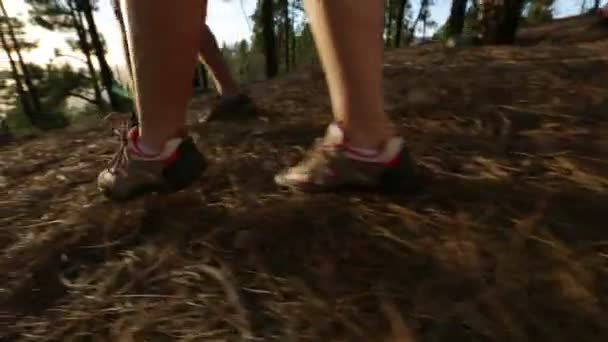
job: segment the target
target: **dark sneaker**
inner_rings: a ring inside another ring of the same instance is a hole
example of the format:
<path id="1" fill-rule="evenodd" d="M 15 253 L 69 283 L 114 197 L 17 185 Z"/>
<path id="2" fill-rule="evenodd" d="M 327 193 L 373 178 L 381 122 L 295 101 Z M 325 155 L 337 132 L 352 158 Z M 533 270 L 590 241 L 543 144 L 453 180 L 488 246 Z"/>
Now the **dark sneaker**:
<path id="1" fill-rule="evenodd" d="M 163 152 L 158 157 L 148 158 L 140 152 L 135 143 L 138 138 L 138 128 L 134 127 L 129 130 L 124 128 L 118 132 L 121 138 L 121 147 L 112 160 L 110 167 L 102 171 L 98 177 L 98 188 L 108 198 L 119 201 L 125 201 L 149 193 L 172 193 L 184 189 L 197 180 L 206 168 L 206 161 L 190 136 L 177 137 L 168 141 Z"/>
<path id="2" fill-rule="evenodd" d="M 409 191 L 414 189 L 418 186 L 413 163 L 402 138 L 398 137 L 393 138 L 386 142 L 376 155 L 365 155 L 343 144 L 343 138 L 334 134 L 339 128 L 335 125 L 331 125 L 325 138 L 318 139 L 314 147 L 299 164 L 282 172 L 275 176 L 275 182 L 280 186 L 307 192 L 317 192 L 347 189 L 374 189 L 392 192 L 397 191 Z"/>
<path id="3" fill-rule="evenodd" d="M 241 94 L 233 96 L 219 96 L 216 103 L 207 118 L 207 121 L 220 120 L 230 120 L 247 119 L 255 116 L 255 105 L 249 96 L 245 94 Z"/>

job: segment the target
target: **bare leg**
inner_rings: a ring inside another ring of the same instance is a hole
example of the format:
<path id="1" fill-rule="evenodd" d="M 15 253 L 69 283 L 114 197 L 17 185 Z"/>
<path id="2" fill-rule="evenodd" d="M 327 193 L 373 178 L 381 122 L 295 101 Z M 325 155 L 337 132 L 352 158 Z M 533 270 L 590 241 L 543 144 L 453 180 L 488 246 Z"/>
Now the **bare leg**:
<path id="1" fill-rule="evenodd" d="M 206 24 L 203 24 L 201 45 L 200 52 L 200 58 L 210 72 L 217 90 L 220 95 L 231 96 L 237 96 L 240 92 L 239 87 L 233 78 L 217 44 L 215 37 Z"/>
<path id="2" fill-rule="evenodd" d="M 201 60 L 207 67 L 210 72 L 215 84 L 216 88 L 221 95 L 230 96 L 237 96 L 240 92 L 239 86 L 233 78 L 229 69 L 220 50 L 214 35 L 206 23 L 207 7 L 208 3 L 207 0 L 203 0 L 203 8 L 201 36 L 200 55 Z"/>
<path id="3" fill-rule="evenodd" d="M 196 58 L 200 37 L 202 2 L 198 0 L 184 0 L 169 2 L 162 0 L 122 0 L 128 34 L 128 40 L 133 70 L 136 106 L 139 114 L 141 141 L 143 145 L 160 151 L 167 140 L 174 136 L 184 129 L 186 111 L 191 92 L 191 81 L 196 64 Z"/>
<path id="4" fill-rule="evenodd" d="M 382 87 L 382 63 L 383 47 L 382 34 L 383 0 L 356 1 L 352 0 L 303 0 L 311 21 L 311 27 L 324 70 L 331 98 L 334 120 L 339 123 L 330 125 L 323 140 L 314 147 L 300 163 L 275 175 L 275 182 L 281 186 L 302 191 L 325 191 L 348 187 L 407 190 L 415 183 L 415 170 L 403 138 L 395 135 L 390 121 L 384 110 Z"/>
<path id="5" fill-rule="evenodd" d="M 383 44 L 382 38 L 383 16 L 383 1 L 379 0 L 356 1 L 350 0 L 305 0 L 305 6 L 310 18 L 312 30 L 325 72 L 331 98 L 333 111 L 336 121 L 341 121 L 350 142 L 357 147 L 374 148 L 393 134 L 390 121 L 384 110 L 382 87 L 382 66 Z"/>

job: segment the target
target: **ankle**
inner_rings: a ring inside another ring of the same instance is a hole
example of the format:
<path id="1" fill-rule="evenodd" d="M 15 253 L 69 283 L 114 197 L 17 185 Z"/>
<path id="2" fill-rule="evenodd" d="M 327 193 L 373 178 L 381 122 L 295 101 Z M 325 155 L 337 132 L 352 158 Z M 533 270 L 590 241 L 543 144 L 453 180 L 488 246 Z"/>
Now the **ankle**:
<path id="1" fill-rule="evenodd" d="M 351 147 L 367 149 L 378 149 L 389 140 L 395 136 L 394 129 L 389 125 L 381 125 L 373 127 L 368 126 L 364 128 L 360 129 L 358 127 L 351 125 L 343 126 L 342 129 L 347 140 L 348 145 Z"/>
<path id="2" fill-rule="evenodd" d="M 159 155 L 163 153 L 167 150 L 167 146 L 169 142 L 177 139 L 180 140 L 185 136 L 184 130 L 180 129 L 174 134 L 160 139 L 156 139 L 156 137 L 150 137 L 147 135 L 142 134 L 136 129 L 134 129 L 131 138 L 131 142 L 138 152 L 146 156 L 155 156 Z"/>
<path id="3" fill-rule="evenodd" d="M 133 142 L 133 143 L 135 147 L 136 151 L 144 156 L 149 156 L 151 157 L 160 155 L 164 148 L 164 143 L 160 146 L 149 144 L 141 140 L 137 140 Z"/>

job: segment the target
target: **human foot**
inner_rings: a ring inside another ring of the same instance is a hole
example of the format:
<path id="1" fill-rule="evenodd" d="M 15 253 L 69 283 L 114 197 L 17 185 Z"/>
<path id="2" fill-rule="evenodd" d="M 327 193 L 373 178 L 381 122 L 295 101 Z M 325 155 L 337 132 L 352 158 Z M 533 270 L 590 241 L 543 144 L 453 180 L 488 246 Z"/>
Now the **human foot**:
<path id="1" fill-rule="evenodd" d="M 219 96 L 217 101 L 210 113 L 207 120 L 226 120 L 245 119 L 253 117 L 255 114 L 255 105 L 249 96 L 245 94 L 227 96 L 229 95 Z"/>
<path id="2" fill-rule="evenodd" d="M 295 166 L 287 169 L 275 176 L 275 181 L 279 186 L 307 192 L 327 191 L 348 188 L 363 188 L 395 191 L 413 189 L 417 184 L 414 166 L 404 142 L 399 136 L 388 139 L 378 150 L 371 150 L 354 148 L 347 143 L 342 130 L 337 124 L 333 124 L 328 127 L 325 138 L 318 139 L 314 147 L 302 161 Z"/>
<path id="3" fill-rule="evenodd" d="M 184 189 L 197 180 L 206 168 L 206 162 L 205 158 L 198 149 L 192 138 L 186 135 L 174 138 L 168 141 L 161 152 L 156 155 L 145 155 L 138 146 L 139 131 L 137 126 L 130 128 L 126 125 L 117 132 L 121 140 L 121 146 L 113 158 L 109 167 L 100 172 L 97 183 L 99 189 L 106 197 L 118 201 L 125 201 L 149 193 L 172 193 Z"/>

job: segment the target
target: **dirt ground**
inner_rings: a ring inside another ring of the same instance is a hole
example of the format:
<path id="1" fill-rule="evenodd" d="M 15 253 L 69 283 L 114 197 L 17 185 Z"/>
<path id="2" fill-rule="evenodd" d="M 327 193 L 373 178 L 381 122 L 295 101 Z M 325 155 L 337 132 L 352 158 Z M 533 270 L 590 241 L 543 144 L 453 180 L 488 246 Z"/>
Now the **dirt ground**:
<path id="1" fill-rule="evenodd" d="M 420 193 L 389 195 L 362 193 L 299 195 L 278 190 L 271 181 L 275 171 L 296 161 L 329 121 L 329 102 L 321 72 L 310 67 L 276 80 L 253 85 L 250 90 L 260 109 L 260 119 L 237 122 L 192 124 L 212 164 L 196 187 L 168 197 L 151 196 L 123 205 L 108 203 L 97 193 L 94 179 L 119 144 L 106 127 L 55 133 L 26 142 L 0 147 L 0 341 L 395 341 L 608 341 L 608 326 L 608 190 L 608 31 L 585 17 L 576 25 L 526 29 L 522 34 L 522 47 L 495 47 L 448 49 L 433 45 L 387 52 L 385 68 L 387 109 L 406 138 L 422 171 L 431 178 Z M 540 32 L 555 31 L 581 39 L 555 43 Z M 193 100 L 192 121 L 205 109 L 207 99 Z M 583 24 L 594 36 L 578 35 Z"/>

